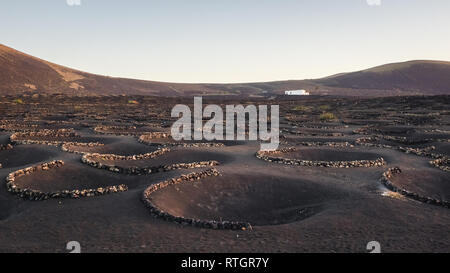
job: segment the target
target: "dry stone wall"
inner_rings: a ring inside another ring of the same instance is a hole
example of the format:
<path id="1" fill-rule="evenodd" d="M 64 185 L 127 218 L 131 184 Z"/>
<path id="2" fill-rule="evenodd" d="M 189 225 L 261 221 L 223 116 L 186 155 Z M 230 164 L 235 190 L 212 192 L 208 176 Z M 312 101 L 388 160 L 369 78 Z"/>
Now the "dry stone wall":
<path id="1" fill-rule="evenodd" d="M 13 145 L 9 144 L 3 144 L 1 145 L 0 146 L 0 151 L 3 151 L 13 149 Z M 2 164 L 0 164 L 0 168 L 2 168 Z"/>
<path id="2" fill-rule="evenodd" d="M 153 132 L 155 133 L 145 134 L 140 136 L 138 140 L 140 143 L 148 145 L 163 147 L 177 147 L 175 146 L 187 148 L 191 147 L 195 148 L 206 147 L 222 147 L 226 146 L 222 143 L 186 143 L 178 142 L 170 143 L 152 142 L 155 140 L 168 139 L 170 138 L 170 134 L 161 132 Z"/>
<path id="3" fill-rule="evenodd" d="M 79 154 L 86 154 L 89 152 L 84 152 L 73 149 L 73 147 L 97 147 L 104 146 L 104 144 L 96 142 L 88 143 L 70 142 L 66 142 L 61 145 L 61 147 L 62 151 L 70 153 Z"/>
<path id="4" fill-rule="evenodd" d="M 325 133 L 307 133 L 295 130 L 283 130 L 283 133 L 287 133 L 295 135 L 308 136 L 317 136 L 334 137 L 340 137 L 344 136 L 344 133 L 339 132 Z"/>
<path id="5" fill-rule="evenodd" d="M 62 150 L 66 152 L 73 153 L 84 154 L 83 152 L 79 152 L 71 148 L 71 146 L 86 147 L 92 147 L 103 146 L 104 144 L 96 142 L 88 143 L 77 142 L 69 141 L 59 141 L 37 140 L 33 140 L 28 138 L 35 137 L 43 137 L 56 138 L 60 137 L 63 138 L 68 137 L 73 138 L 77 138 L 81 137 L 71 129 L 49 130 L 46 129 L 44 130 L 29 132 L 23 132 L 15 133 L 10 136 L 10 142 L 16 145 L 43 145 L 54 146 L 58 147 L 61 146 Z"/>
<path id="6" fill-rule="evenodd" d="M 435 167 L 448 172 L 450 171 L 450 158 L 444 154 L 432 153 L 436 148 L 432 146 L 425 148 L 414 148 L 398 146 L 394 146 L 383 144 L 375 143 L 380 139 L 377 137 L 365 137 L 356 139 L 356 144 L 362 146 L 384 148 L 391 149 L 400 151 L 408 154 L 412 154 L 423 157 L 428 157 L 434 159 L 429 163 Z"/>
<path id="7" fill-rule="evenodd" d="M 143 175 L 156 173 L 161 172 L 166 172 L 178 169 L 188 169 L 215 166 L 219 165 L 219 161 L 206 161 L 187 163 L 179 163 L 168 165 L 163 165 L 147 167 L 124 167 L 116 165 L 110 164 L 106 164 L 101 162 L 102 160 L 115 161 L 115 160 L 122 161 L 133 161 L 147 159 L 153 159 L 166 153 L 170 152 L 171 149 L 163 148 L 154 152 L 140 155 L 127 156 L 123 156 L 110 154 L 84 154 L 81 160 L 83 163 L 95 168 L 107 170 L 116 173 L 126 174 L 133 175 Z"/>
<path id="8" fill-rule="evenodd" d="M 394 192 L 396 192 L 404 196 L 412 199 L 418 201 L 428 204 L 436 205 L 445 207 L 446 208 L 450 208 L 450 202 L 444 200 L 440 200 L 433 198 L 419 195 L 419 194 L 412 192 L 402 188 L 397 187 L 394 183 L 391 182 L 391 178 L 397 174 L 399 174 L 403 171 L 399 168 L 398 167 L 394 168 L 391 168 L 384 172 L 381 179 L 381 182 L 385 187 Z"/>

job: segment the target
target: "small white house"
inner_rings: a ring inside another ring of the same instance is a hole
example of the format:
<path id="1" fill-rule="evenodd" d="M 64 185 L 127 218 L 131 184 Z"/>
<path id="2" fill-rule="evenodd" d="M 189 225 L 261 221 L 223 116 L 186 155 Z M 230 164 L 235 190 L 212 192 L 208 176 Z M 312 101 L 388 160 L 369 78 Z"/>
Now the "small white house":
<path id="1" fill-rule="evenodd" d="M 285 95 L 297 95 L 306 96 L 311 94 L 305 90 L 288 90 L 290 91 L 285 91 Z"/>

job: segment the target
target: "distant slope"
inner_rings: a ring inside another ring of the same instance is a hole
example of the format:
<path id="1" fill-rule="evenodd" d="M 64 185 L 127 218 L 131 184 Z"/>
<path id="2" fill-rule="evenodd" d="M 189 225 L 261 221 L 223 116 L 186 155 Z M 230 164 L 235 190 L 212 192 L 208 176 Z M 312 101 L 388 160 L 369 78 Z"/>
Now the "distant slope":
<path id="1" fill-rule="evenodd" d="M 418 61 L 386 65 L 358 72 L 340 74 L 317 80 L 296 80 L 258 83 L 226 84 L 192 84 L 160 82 L 108 77 L 84 72 L 57 65 L 21 52 L 0 44 L 0 94 L 45 93 L 63 93 L 73 95 L 148 95 L 171 96 L 214 95 L 246 95 L 250 96 L 261 95 L 283 94 L 285 90 L 300 89 L 306 89 L 315 95 L 377 96 L 419 94 L 450 94 L 450 62 Z"/>
<path id="2" fill-rule="evenodd" d="M 60 93 L 85 95 L 94 94 L 137 94 L 176 95 L 178 92 L 177 87 L 167 83 L 163 83 L 126 79 L 106 77 L 87 73 L 50 63 L 32 56 L 25 54 L 0 44 L 0 93 L 7 94 L 13 94 L 26 92 L 45 93 Z M 195 86 L 191 86 L 186 90 L 193 89 L 202 89 Z"/>
<path id="3" fill-rule="evenodd" d="M 332 87 L 355 89 L 393 90 L 391 91 L 399 90 L 413 92 L 418 92 L 426 94 L 450 94 L 450 62 L 436 61 L 410 61 L 408 62 L 388 64 L 357 72 L 347 73 L 337 75 L 321 79 L 315 81 L 316 83 Z"/>
<path id="4" fill-rule="evenodd" d="M 22 53 L 10 48 L 0 45 L 0 67 L 1 71 L 0 76 L 0 86 L 2 93 L 14 93 L 26 91 L 66 89 L 69 85 L 56 70 L 43 61 Z"/>
<path id="5" fill-rule="evenodd" d="M 140 80 L 109 77 L 87 73 L 48 62 L 0 44 L 0 94 L 45 93 L 63 93 L 73 95 L 119 95 L 123 94 L 130 95 L 187 96 L 194 95 L 232 95 L 237 94 L 256 95 L 275 92 L 279 84 L 281 89 L 284 83 L 226 84 L 195 84 L 173 83 Z M 294 84 L 293 88 L 305 86 L 301 84 Z"/>

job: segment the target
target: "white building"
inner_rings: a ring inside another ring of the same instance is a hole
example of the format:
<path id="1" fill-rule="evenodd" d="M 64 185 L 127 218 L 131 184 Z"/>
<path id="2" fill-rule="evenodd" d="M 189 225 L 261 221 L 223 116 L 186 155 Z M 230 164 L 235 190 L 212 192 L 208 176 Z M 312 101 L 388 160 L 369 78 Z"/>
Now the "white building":
<path id="1" fill-rule="evenodd" d="M 290 91 L 285 91 L 285 95 L 299 95 L 306 96 L 311 94 L 305 90 L 288 90 Z"/>

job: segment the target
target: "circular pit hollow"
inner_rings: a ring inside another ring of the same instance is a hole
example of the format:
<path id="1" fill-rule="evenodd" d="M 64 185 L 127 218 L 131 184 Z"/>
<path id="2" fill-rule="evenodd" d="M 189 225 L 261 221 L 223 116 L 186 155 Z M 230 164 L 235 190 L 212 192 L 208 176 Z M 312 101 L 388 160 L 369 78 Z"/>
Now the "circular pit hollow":
<path id="1" fill-rule="evenodd" d="M 322 211 L 343 195 L 342 190 L 331 187 L 326 187 L 317 183 L 304 179 L 285 178 L 277 176 L 269 176 L 261 174 L 229 174 L 221 176 L 207 177 L 197 182 L 187 182 L 166 187 L 151 194 L 151 202 L 161 210 L 178 217 L 211 221 L 228 221 L 247 222 L 254 226 L 279 225 L 304 220 Z"/>

